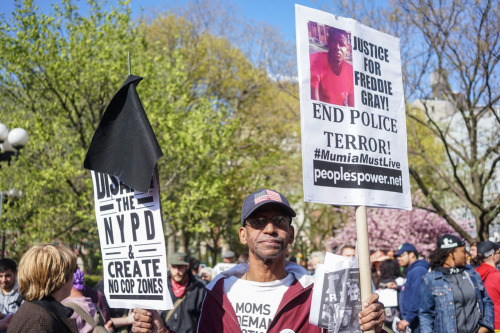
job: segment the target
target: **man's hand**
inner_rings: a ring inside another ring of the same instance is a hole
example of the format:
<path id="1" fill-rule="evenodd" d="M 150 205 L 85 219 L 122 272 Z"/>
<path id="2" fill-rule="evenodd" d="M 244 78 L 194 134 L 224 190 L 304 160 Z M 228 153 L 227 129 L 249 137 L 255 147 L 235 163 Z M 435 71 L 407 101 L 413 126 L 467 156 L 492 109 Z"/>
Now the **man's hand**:
<path id="1" fill-rule="evenodd" d="M 378 294 L 374 293 L 369 297 L 363 305 L 363 310 L 359 314 L 361 329 L 364 331 L 372 329 L 377 333 L 381 332 L 385 318 L 384 307 L 382 303 L 378 302 Z"/>
<path id="2" fill-rule="evenodd" d="M 482 326 L 482 327 L 479 328 L 478 333 L 487 333 L 489 332 L 488 328 Z"/>
<path id="3" fill-rule="evenodd" d="M 409 322 L 403 319 L 402 321 L 401 319 L 401 321 L 397 323 L 397 327 L 398 331 L 402 331 L 402 332 L 406 331 L 406 328 L 409 324 Z"/>
<path id="4" fill-rule="evenodd" d="M 137 333 L 164 333 L 168 332 L 166 327 L 164 325 L 163 321 L 157 311 L 152 310 L 148 310 L 137 308 L 133 309 L 134 315 L 134 321 L 133 323 L 132 332 Z"/>
<path id="5" fill-rule="evenodd" d="M 110 320 L 105 324 L 105 327 L 109 332 L 114 333 L 115 331 L 114 327 L 113 322 L 114 321 Z"/>

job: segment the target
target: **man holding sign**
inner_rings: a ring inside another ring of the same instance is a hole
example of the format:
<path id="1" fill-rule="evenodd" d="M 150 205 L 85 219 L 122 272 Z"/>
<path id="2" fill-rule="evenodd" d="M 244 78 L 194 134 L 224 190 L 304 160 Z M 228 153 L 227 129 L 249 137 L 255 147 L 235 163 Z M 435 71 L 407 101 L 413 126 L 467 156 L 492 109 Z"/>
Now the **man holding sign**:
<path id="1" fill-rule="evenodd" d="M 294 263 L 285 261 L 286 249 L 294 240 L 294 229 L 291 223 L 296 214 L 285 197 L 277 191 L 262 189 L 249 195 L 243 203 L 239 236 L 242 244 L 248 245 L 250 262 L 238 265 L 228 271 L 223 272 L 207 286 L 207 290 L 198 327 L 198 332 L 321 332 L 321 328 L 309 323 L 309 315 L 312 298 L 313 279 L 305 269 Z M 383 305 L 377 301 L 379 297 L 374 293 L 364 304 L 364 308 L 359 315 L 361 330 L 373 329 L 380 333 L 384 320 Z M 155 312 L 136 308 L 133 332 L 161 332 L 165 329 Z"/>

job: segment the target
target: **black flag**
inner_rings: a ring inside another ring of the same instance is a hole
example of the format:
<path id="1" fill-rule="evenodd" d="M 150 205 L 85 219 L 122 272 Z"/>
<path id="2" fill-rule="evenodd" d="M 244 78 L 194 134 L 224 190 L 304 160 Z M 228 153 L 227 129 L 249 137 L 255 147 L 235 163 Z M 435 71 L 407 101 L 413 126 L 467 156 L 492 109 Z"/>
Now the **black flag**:
<path id="1" fill-rule="evenodd" d="M 83 166 L 88 169 L 116 176 L 129 187 L 142 192 L 148 192 L 152 177 L 155 164 L 163 154 L 145 112 L 136 90 L 136 87 L 143 77 L 129 75 L 123 85 L 113 98 L 107 107 L 90 144 Z"/>

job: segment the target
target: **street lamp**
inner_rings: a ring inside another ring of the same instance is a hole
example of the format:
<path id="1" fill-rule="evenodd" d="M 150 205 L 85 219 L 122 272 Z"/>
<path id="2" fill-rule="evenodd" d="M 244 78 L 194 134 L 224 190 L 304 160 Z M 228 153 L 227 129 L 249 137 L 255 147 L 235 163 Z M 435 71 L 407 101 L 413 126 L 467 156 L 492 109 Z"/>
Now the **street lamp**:
<path id="1" fill-rule="evenodd" d="M 10 166 L 11 157 L 14 156 L 16 161 L 20 151 L 27 143 L 29 139 L 28 133 L 24 129 L 20 128 L 14 128 L 10 132 L 6 125 L 0 123 L 0 161 L 6 161 Z"/>
<path id="2" fill-rule="evenodd" d="M 15 128 L 9 131 L 8 127 L 0 122 L 0 162 L 5 161 L 10 166 L 11 161 L 13 155 L 14 157 L 14 161 L 18 159 L 19 152 L 27 143 L 29 139 L 28 133 L 24 129 L 20 128 Z M 1 252 L 0 256 L 3 260 L 5 249 L 5 228 L 2 228 L 2 233 Z M 10 189 L 12 190 L 2 194 L 9 196 L 22 196 L 22 192 L 14 189 Z M 1 201 L 0 203 L 0 219 L 1 217 Z M 2 200 L 4 196 L 0 195 L 0 200 Z M 0 166 L 1 169 L 1 163 Z"/>

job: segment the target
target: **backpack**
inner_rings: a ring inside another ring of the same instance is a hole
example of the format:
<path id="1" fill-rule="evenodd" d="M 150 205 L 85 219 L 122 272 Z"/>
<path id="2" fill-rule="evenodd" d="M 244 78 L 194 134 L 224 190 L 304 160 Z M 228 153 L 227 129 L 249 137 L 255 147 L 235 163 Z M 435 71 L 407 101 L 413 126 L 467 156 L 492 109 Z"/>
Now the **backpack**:
<path id="1" fill-rule="evenodd" d="M 105 326 L 105 322 L 100 309 L 97 309 L 93 319 L 88 313 L 75 303 L 71 302 L 67 302 L 63 304 L 73 309 L 77 314 L 79 316 L 87 323 L 91 325 L 93 329 L 92 332 L 95 333 L 111 333 Z"/>

